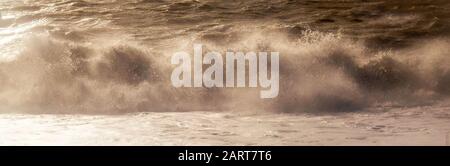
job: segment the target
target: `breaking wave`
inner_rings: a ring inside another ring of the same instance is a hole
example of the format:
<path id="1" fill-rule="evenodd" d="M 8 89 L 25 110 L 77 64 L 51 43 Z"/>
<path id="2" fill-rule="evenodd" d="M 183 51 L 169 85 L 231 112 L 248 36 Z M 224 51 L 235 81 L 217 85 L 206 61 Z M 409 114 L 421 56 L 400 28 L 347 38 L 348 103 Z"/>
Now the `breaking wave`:
<path id="1" fill-rule="evenodd" d="M 71 113 L 117 113 L 141 111 L 238 110 L 268 110 L 285 112 L 322 111 L 353 111 L 362 110 L 379 105 L 420 105 L 446 101 L 450 94 L 450 72 L 449 41 L 445 39 L 432 39 L 420 42 L 416 45 L 404 49 L 375 51 L 369 48 L 362 42 L 348 39 L 337 33 L 326 33 L 304 29 L 299 37 L 293 37 L 290 33 L 282 31 L 265 31 L 235 34 L 233 43 L 225 45 L 219 41 L 201 36 L 191 40 L 182 38 L 174 40 L 169 50 L 156 51 L 141 44 L 132 42 L 124 37 L 98 37 L 81 41 L 72 34 L 63 37 L 53 34 L 45 34 L 31 35 L 23 39 L 24 48 L 13 60 L 3 61 L 0 66 L 0 101 L 2 105 L 2 112 L 14 111 L 27 112 Z M 206 49 L 226 51 L 231 48 L 237 51 L 280 51 L 280 93 L 276 99 L 259 99 L 257 89 L 181 88 L 173 88 L 168 80 L 174 66 L 170 65 L 169 58 L 174 51 L 188 50 L 196 42 L 206 43 Z"/>
<path id="2" fill-rule="evenodd" d="M 450 42 L 448 36 L 450 3 L 444 0 L 424 2 L 420 0 L 411 0 L 407 2 L 391 1 L 301 1 L 283 0 L 266 2 L 254 0 L 240 1 L 189 1 L 105 0 L 101 1 L 73 0 L 12 1 L 0 1 L 1 18 L 0 24 L 0 112 L 55 113 L 118 113 L 142 111 L 265 111 L 284 112 L 357 111 L 386 106 L 407 106 L 447 104 L 450 93 Z M 227 51 L 278 51 L 280 55 L 280 95 L 273 99 L 259 99 L 260 88 L 175 88 L 171 86 L 170 76 L 174 66 L 170 65 L 170 58 L 174 52 L 182 51 L 191 52 L 194 43 L 203 44 L 205 51 L 212 50 L 223 53 Z"/>

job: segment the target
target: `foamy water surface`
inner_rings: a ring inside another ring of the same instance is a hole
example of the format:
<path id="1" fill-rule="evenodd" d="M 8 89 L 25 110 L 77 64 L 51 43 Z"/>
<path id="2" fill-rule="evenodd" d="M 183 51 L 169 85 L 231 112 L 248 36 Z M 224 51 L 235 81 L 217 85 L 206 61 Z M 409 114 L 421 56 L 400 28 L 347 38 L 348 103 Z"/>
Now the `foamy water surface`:
<path id="1" fill-rule="evenodd" d="M 180 145 L 201 144 L 208 140 L 207 144 L 284 144 L 353 144 L 366 143 L 381 144 L 400 143 L 443 145 L 442 140 L 431 137 L 445 137 L 448 124 L 446 113 L 450 91 L 450 52 L 449 29 L 450 3 L 445 0 L 424 1 L 412 0 L 407 2 L 378 0 L 372 1 L 355 0 L 337 1 L 317 0 L 235 1 L 95 0 L 30 0 L 24 1 L 2 0 L 0 4 L 1 17 L 0 24 L 0 111 L 1 135 L 9 135 L 0 139 L 0 144 L 51 144 L 56 140 L 55 144 L 173 144 Z M 170 56 L 177 51 L 191 51 L 194 43 L 204 44 L 205 50 L 226 51 L 280 51 L 280 93 L 276 99 L 264 100 L 259 99 L 259 89 L 178 89 L 171 86 L 169 79 L 174 66 L 170 65 Z M 408 132 L 413 132 L 411 142 L 388 142 L 387 138 L 405 138 Z M 242 112 L 255 113 L 259 116 L 235 117 Z M 319 124 L 335 118 L 330 129 Z M 364 115 L 374 109 L 377 114 Z M 370 140 L 369 136 L 382 139 Z M 425 110 L 437 110 L 426 114 Z M 357 127 L 349 127 L 353 121 Z M 140 114 L 136 112 L 152 112 L 147 114 Z M 363 124 L 371 118 L 376 120 Z M 313 138 L 306 139 L 313 132 Z M 34 126 L 31 131 L 27 126 Z"/>

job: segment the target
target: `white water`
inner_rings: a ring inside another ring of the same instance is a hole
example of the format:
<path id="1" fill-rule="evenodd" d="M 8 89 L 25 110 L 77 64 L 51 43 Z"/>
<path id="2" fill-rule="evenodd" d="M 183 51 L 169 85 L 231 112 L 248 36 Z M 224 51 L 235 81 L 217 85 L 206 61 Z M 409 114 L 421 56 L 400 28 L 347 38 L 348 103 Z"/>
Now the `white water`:
<path id="1" fill-rule="evenodd" d="M 388 112 L 349 113 L 334 115 L 298 115 L 280 114 L 276 115 L 270 114 L 245 114 L 233 112 L 224 113 L 202 112 L 170 113 L 135 113 L 123 115 L 48 115 L 4 114 L 0 115 L 0 145 L 450 145 L 450 108 L 446 107 L 435 108 L 423 107 L 405 109 L 390 108 Z"/>
<path id="2" fill-rule="evenodd" d="M 105 1 L 57 0 L 7 1 L 0 1 L 3 19 L 0 28 L 0 131 L 0 144 L 5 145 L 445 145 L 449 129 L 448 100 L 450 93 L 450 68 L 448 28 L 449 3 L 443 1 L 427 2 L 412 0 L 407 2 L 391 1 L 288 1 L 283 0 L 267 2 L 255 0 L 242 2 L 196 1 L 173 1 L 111 0 Z M 261 51 L 280 51 L 280 96 L 273 100 L 259 100 L 258 91 L 219 89 L 174 89 L 168 81 L 172 68 L 169 57 L 176 51 L 190 51 L 193 44 L 201 42 L 210 50 Z"/>

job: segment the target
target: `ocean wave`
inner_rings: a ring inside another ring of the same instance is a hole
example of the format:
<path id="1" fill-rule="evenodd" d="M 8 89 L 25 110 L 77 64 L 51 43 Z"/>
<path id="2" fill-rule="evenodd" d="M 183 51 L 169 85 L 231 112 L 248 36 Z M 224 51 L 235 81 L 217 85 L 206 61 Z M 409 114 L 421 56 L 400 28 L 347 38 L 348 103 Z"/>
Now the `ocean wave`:
<path id="1" fill-rule="evenodd" d="M 450 95 L 450 68 L 448 27 L 449 3 L 445 1 L 426 2 L 413 0 L 407 3 L 394 1 L 291 1 L 283 0 L 270 2 L 260 1 L 239 2 L 235 1 L 125 1 L 107 0 L 103 1 L 73 0 L 56 1 L 55 0 L 20 2 L 16 1 L 0 2 L 0 9 L 12 19 L 8 25 L 0 29 L 0 112 L 95 113 L 117 113 L 143 111 L 222 111 L 227 110 L 250 111 L 264 110 L 278 112 L 360 111 L 383 105 L 411 106 L 415 105 L 446 104 Z M 228 51 L 280 51 L 280 92 L 277 98 L 269 100 L 258 98 L 259 89 L 243 88 L 172 88 L 169 78 L 173 68 L 170 64 L 170 56 L 177 51 L 191 51 L 194 43 L 203 43 L 205 50 Z"/>
<path id="2" fill-rule="evenodd" d="M 409 48 L 393 51 L 388 50 L 375 52 L 367 48 L 364 43 L 343 37 L 341 34 L 304 30 L 299 38 L 293 40 L 289 33 L 277 31 L 269 32 L 254 32 L 238 34 L 238 40 L 224 45 L 200 37 L 195 39 L 178 39 L 171 44 L 170 50 L 153 50 L 141 44 L 120 37 L 103 39 L 99 36 L 83 42 L 49 34 L 41 34 L 26 38 L 23 51 L 13 61 L 1 62 L 0 72 L 2 87 L 0 91 L 0 101 L 4 103 L 2 111 L 11 111 L 65 113 L 116 113 L 140 111 L 239 110 L 265 110 L 282 112 L 351 111 L 364 110 L 380 104 L 418 105 L 445 101 L 450 94 L 448 86 L 450 75 L 449 41 L 444 39 L 428 40 Z M 205 88 L 195 89 L 173 88 L 168 80 L 172 69 L 168 57 L 176 50 L 189 50 L 189 43 L 204 42 L 207 50 L 248 50 L 259 51 L 276 50 L 280 52 L 280 93 L 277 98 L 270 100 L 259 99 L 255 89 L 231 89 Z"/>

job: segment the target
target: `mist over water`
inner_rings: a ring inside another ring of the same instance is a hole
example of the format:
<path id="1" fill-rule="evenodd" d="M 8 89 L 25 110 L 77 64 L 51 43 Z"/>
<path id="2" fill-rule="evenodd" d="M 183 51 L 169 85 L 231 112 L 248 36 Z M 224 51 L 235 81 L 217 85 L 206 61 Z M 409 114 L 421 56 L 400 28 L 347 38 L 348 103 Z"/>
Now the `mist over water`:
<path id="1" fill-rule="evenodd" d="M 67 0 L 61 1 L 0 1 L 2 17 L 0 28 L 0 112 L 59 113 L 118 113 L 144 111 L 269 111 L 282 112 L 359 111 L 379 106 L 405 106 L 446 104 L 450 93 L 450 43 L 448 35 L 450 3 L 443 1 L 372 1 L 355 0 L 347 1 L 290 1 L 286 0 L 272 1 L 183 1 L 111 0 L 97 1 Z M 194 43 L 203 43 L 205 52 L 211 50 L 223 53 L 228 50 L 237 51 L 280 51 L 280 95 L 274 99 L 259 99 L 259 89 L 237 88 L 175 88 L 171 86 L 170 75 L 174 67 L 170 63 L 170 58 L 174 52 L 182 51 L 191 52 Z"/>

